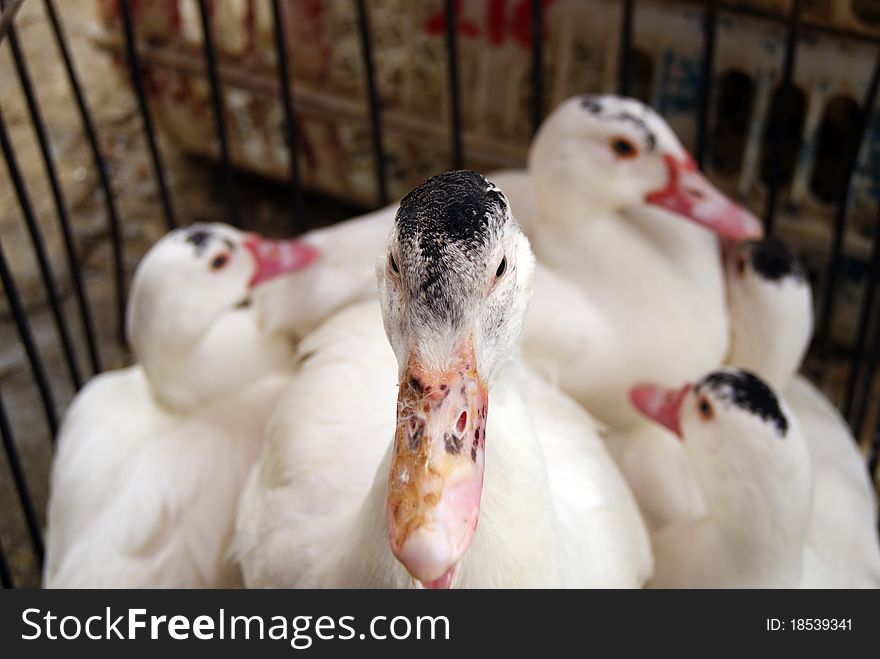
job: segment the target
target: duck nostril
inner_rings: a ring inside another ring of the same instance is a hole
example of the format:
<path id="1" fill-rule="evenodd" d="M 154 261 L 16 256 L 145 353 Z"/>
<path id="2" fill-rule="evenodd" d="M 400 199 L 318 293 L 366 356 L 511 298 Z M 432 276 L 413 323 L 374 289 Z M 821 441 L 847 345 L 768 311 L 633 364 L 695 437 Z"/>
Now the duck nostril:
<path id="1" fill-rule="evenodd" d="M 687 191 L 690 196 L 696 199 L 701 200 L 705 198 L 704 192 L 698 189 L 694 188 L 688 188 Z"/>
<path id="2" fill-rule="evenodd" d="M 467 412 L 463 411 L 459 417 L 456 426 L 456 431 L 459 433 L 463 433 L 466 427 L 467 423 Z"/>

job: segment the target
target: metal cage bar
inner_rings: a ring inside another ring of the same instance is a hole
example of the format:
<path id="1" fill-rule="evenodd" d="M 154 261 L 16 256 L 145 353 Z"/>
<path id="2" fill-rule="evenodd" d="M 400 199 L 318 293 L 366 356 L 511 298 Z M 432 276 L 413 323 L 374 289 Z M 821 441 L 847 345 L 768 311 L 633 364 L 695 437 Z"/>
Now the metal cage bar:
<path id="1" fill-rule="evenodd" d="M 880 320 L 878 320 L 873 341 L 868 356 L 866 366 L 866 372 L 861 384 L 859 392 L 855 398 L 854 410 L 850 422 L 854 435 L 858 439 L 862 432 L 866 420 L 869 397 L 874 384 L 874 376 L 880 366 Z"/>
<path id="2" fill-rule="evenodd" d="M 17 13 L 23 4 L 25 0 L 10 0 L 1 4 L 0 5 L 0 9 L 2 9 L 2 13 L 0 13 L 0 43 L 5 38 L 12 25 Z"/>
<path id="3" fill-rule="evenodd" d="M 7 264 L 5 252 L 0 242 L 0 279 L 22 344 L 28 357 L 29 365 L 38 389 L 49 429 L 53 439 L 58 429 L 57 413 L 55 409 L 54 396 L 47 376 L 45 367 L 37 349 L 30 326 L 15 283 Z"/>
<path id="4" fill-rule="evenodd" d="M 232 165 L 226 128 L 223 96 L 217 70 L 217 63 L 209 10 L 205 0 L 198 0 L 199 10 L 203 35 L 203 52 L 211 91 L 211 95 L 217 141 L 219 146 L 229 207 L 231 215 L 232 224 L 238 227 L 242 227 L 241 210 L 235 176 Z"/>
<path id="5" fill-rule="evenodd" d="M 867 337 L 876 297 L 878 280 L 880 276 L 880 211 L 876 220 L 868 278 L 862 296 L 860 307 L 857 333 L 846 384 L 842 408 L 843 415 L 852 423 L 854 428 L 861 425 L 861 420 L 866 402 L 867 392 L 862 397 L 859 404 L 860 411 L 857 416 L 853 416 L 856 386 L 862 374 L 862 360 L 866 347 Z M 864 380 L 870 384 L 873 371 L 869 369 L 864 373 Z"/>
<path id="6" fill-rule="evenodd" d="M 288 147 L 290 176 L 288 188 L 291 208 L 294 214 L 294 229 L 300 231 L 304 230 L 306 226 L 306 221 L 299 167 L 297 141 L 298 133 L 294 109 L 293 90 L 293 85 L 288 66 L 288 57 L 287 46 L 284 34 L 283 21 L 279 0 L 271 0 L 273 19 L 273 32 L 277 57 L 277 62 L 282 104 L 284 110 L 285 126 L 285 135 Z"/>
<path id="7" fill-rule="evenodd" d="M 629 96 L 630 86 L 631 48 L 632 48 L 633 28 L 634 0 L 624 0 L 621 9 L 621 28 L 619 40 L 619 68 L 618 91 L 621 96 Z"/>
<path id="8" fill-rule="evenodd" d="M 33 551 L 41 568 L 44 558 L 44 549 L 41 528 L 18 451 L 6 411 L 2 393 L 0 393 L 0 434 L 16 490 L 24 517 Z"/>
<path id="9" fill-rule="evenodd" d="M 129 0 L 119 0 L 119 5 L 122 18 L 126 53 L 131 72 L 132 84 L 135 90 L 144 130 L 150 154 L 160 200 L 167 228 L 171 230 L 177 225 L 164 174 L 164 169 L 156 140 L 154 127 L 144 87 L 141 68 L 137 52 L 136 43 L 131 14 Z"/>
<path id="10" fill-rule="evenodd" d="M 460 100 L 459 62 L 457 29 L 457 0 L 444 0 L 445 29 L 450 107 L 452 168 L 457 170 L 463 168 L 463 157 Z"/>
<path id="11" fill-rule="evenodd" d="M 126 297 L 124 256 L 121 229 L 112 188 L 104 158 L 99 149 L 97 136 L 92 117 L 79 80 L 63 28 L 62 24 L 52 0 L 44 0 L 44 6 L 63 61 L 68 80 L 78 109 L 92 154 L 94 163 L 104 195 L 108 219 L 108 227 L 111 238 L 113 258 L 113 271 L 117 312 L 117 339 L 120 345 L 126 344 L 125 320 Z"/>
<path id="12" fill-rule="evenodd" d="M 873 483 L 877 472 L 878 464 L 880 461 L 880 415 L 878 415 L 877 422 L 873 437 L 870 444 L 868 455 L 868 470 Z"/>
<path id="13" fill-rule="evenodd" d="M 700 82 L 700 100 L 698 110 L 698 123 L 695 156 L 698 165 L 702 170 L 708 146 L 708 126 L 714 79 L 714 73 L 718 12 L 718 0 L 707 0 L 707 4 L 704 31 L 705 32 Z"/>
<path id="14" fill-rule="evenodd" d="M 96 331 L 83 279 L 70 219 L 62 187 L 60 182 L 51 144 L 39 102 L 36 96 L 24 54 L 20 47 L 15 29 L 11 28 L 9 34 L 9 40 L 18 77 L 28 108 L 32 125 L 37 138 L 46 176 L 49 181 L 59 227 L 63 241 L 67 265 L 78 307 L 83 336 L 84 336 L 92 373 L 99 373 L 102 369 L 100 354 L 97 344 Z"/>
<path id="15" fill-rule="evenodd" d="M 532 135 L 537 132 L 543 119 L 543 94 L 544 90 L 543 71 L 544 36 L 543 31 L 543 0 L 531 0 L 531 47 L 532 61 L 531 65 L 532 83 L 532 100 L 531 109 Z"/>
<path id="16" fill-rule="evenodd" d="M 358 27 L 367 89 L 371 135 L 373 147 L 377 182 L 377 188 L 380 204 L 384 206 L 388 204 L 388 192 L 382 131 L 380 102 L 376 86 L 368 12 L 364 0 L 355 0 L 358 22 Z"/>
<path id="17" fill-rule="evenodd" d="M 878 49 L 871 77 L 860 112 L 855 140 L 845 163 L 845 175 L 842 182 L 835 218 L 827 267 L 825 272 L 815 336 L 821 372 L 820 379 L 824 381 L 827 377 L 827 365 L 830 359 L 831 341 L 831 323 L 834 311 L 835 291 L 842 259 L 843 243 L 848 221 L 850 201 L 850 192 L 861 146 L 867 134 L 880 86 L 880 49 Z M 858 368 L 858 364 L 853 361 L 853 367 Z"/>
<path id="18" fill-rule="evenodd" d="M 768 236 L 773 235 L 778 203 L 782 162 L 782 154 L 785 144 L 787 124 L 787 116 L 790 105 L 792 92 L 792 80 L 796 57 L 797 44 L 800 27 L 800 18 L 801 0 L 792 0 L 786 30 L 786 39 L 779 109 L 775 124 L 771 128 L 774 132 L 767 196 L 764 217 L 765 231 Z"/>
<path id="19" fill-rule="evenodd" d="M 14 589 L 15 587 L 10 568 L 6 559 L 2 546 L 0 544 L 0 585 L 4 589 Z"/>
<path id="20" fill-rule="evenodd" d="M 0 149 L 2 149 L 8 172 L 13 185 L 31 242 L 46 293 L 55 327 L 59 337 L 69 376 L 75 391 L 81 387 L 82 380 L 75 354 L 72 340 L 64 317 L 62 305 L 57 289 L 55 278 L 29 195 L 8 134 L 2 108 L 0 108 Z"/>

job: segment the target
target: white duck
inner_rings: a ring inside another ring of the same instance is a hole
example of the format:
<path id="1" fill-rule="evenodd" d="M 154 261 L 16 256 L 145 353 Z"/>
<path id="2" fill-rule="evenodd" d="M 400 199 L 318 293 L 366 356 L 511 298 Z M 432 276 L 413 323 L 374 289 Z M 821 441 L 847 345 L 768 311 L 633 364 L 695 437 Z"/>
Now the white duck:
<path id="1" fill-rule="evenodd" d="M 633 397 L 640 410 L 681 437 L 685 452 L 705 498 L 707 512 L 699 519 L 669 525 L 652 536 L 656 565 L 651 587 L 724 587 L 737 588 L 800 587 L 804 578 L 807 535 L 810 520 L 812 475 L 809 449 L 791 412 L 764 382 L 747 371 L 729 368 L 710 373 L 694 385 L 668 390 L 645 384 L 634 389 Z"/>
<path id="2" fill-rule="evenodd" d="M 238 495 L 261 444 L 263 428 L 289 377 L 290 347 L 285 338 L 265 335 L 252 309 L 245 306 L 253 287 L 279 274 L 306 266 L 316 257 L 314 250 L 296 241 L 271 242 L 217 223 L 175 230 L 164 237 L 144 256 L 135 273 L 127 315 L 128 334 L 138 365 L 95 376 L 74 399 L 61 426 L 51 477 L 44 584 L 48 587 L 228 587 L 241 583 L 237 566 L 226 556 Z"/>
<path id="3" fill-rule="evenodd" d="M 775 240 L 744 243 L 729 251 L 726 257 L 727 284 L 732 332 L 728 363 L 753 370 L 783 395 L 799 422 L 811 452 L 815 471 L 813 512 L 810 527 L 810 545 L 826 568 L 829 581 L 810 585 L 830 585 L 838 587 L 880 586 L 880 544 L 877 537 L 877 500 L 864 460 L 844 420 L 827 399 L 804 376 L 796 375 L 812 335 L 812 294 L 804 269 L 784 244 Z"/>
<path id="4" fill-rule="evenodd" d="M 237 522 L 236 547 L 248 586 L 404 587 L 410 584 L 431 587 L 574 586 L 639 586 L 651 572 L 651 556 L 646 531 L 628 490 L 597 435 L 592 421 L 578 406 L 520 366 L 519 337 L 530 292 L 534 258 L 500 191 L 474 172 L 452 172 L 428 180 L 404 198 L 377 268 L 382 316 L 391 350 L 384 337 L 375 303 L 347 308 L 300 344 L 302 364 L 268 431 L 267 443 L 242 496 Z M 396 423 L 392 411 L 398 382 Z"/>
<path id="5" fill-rule="evenodd" d="M 758 236 L 763 232 L 758 219 L 725 197 L 703 177 L 666 122 L 649 108 L 636 100 L 612 96 L 581 96 L 564 101 L 544 122 L 530 148 L 529 171 L 533 182 L 537 214 L 528 224 L 537 258 L 583 291 L 581 310 L 556 309 L 550 324 L 542 314 L 531 314 L 529 322 L 546 324 L 539 333 L 527 325 L 524 349 L 529 360 L 534 352 L 532 336 L 555 346 L 556 363 L 538 362 L 529 362 L 559 381 L 560 387 L 615 430 L 642 422 L 629 405 L 626 393 L 634 381 L 664 377 L 692 379 L 721 363 L 727 351 L 727 316 L 724 302 L 722 270 L 716 234 L 737 239 Z M 585 325 L 571 320 L 583 316 L 591 320 Z M 547 337 L 555 325 L 557 337 Z"/>

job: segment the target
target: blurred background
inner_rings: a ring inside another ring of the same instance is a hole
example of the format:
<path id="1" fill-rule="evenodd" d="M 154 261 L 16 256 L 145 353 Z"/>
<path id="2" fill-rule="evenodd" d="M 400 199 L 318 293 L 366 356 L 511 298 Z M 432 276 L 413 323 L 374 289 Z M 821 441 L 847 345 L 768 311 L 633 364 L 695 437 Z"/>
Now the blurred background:
<path id="1" fill-rule="evenodd" d="M 141 254 L 170 226 L 220 220 L 275 236 L 294 234 L 349 217 L 398 198 L 427 176 L 459 166 L 483 170 L 524 166 L 531 136 L 543 116 L 571 94 L 618 91 L 648 102 L 664 116 L 716 185 L 763 217 L 774 233 L 796 248 L 808 266 L 816 300 L 817 334 L 806 370 L 847 413 L 867 453 L 878 440 L 880 317 L 876 283 L 880 263 L 877 221 L 880 186 L 880 111 L 875 105 L 880 57 L 880 0 L 425 0 L 64 0 L 4 0 L 0 52 L 0 113 L 5 167 L 0 167 L 0 236 L 4 295 L 0 302 L 0 426 L 6 451 L 0 462 L 0 546 L 15 586 L 39 586 L 40 537 L 55 425 L 80 384 L 94 372 L 131 362 L 119 331 L 125 288 Z"/>

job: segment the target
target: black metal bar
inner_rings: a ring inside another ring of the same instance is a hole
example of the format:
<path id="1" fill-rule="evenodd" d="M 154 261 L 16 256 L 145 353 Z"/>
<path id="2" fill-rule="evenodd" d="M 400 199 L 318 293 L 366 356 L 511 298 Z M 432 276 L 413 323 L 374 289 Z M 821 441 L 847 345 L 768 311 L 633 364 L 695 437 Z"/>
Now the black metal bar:
<path id="1" fill-rule="evenodd" d="M 773 234 L 778 200 L 782 162 L 782 154 L 785 144 L 786 133 L 788 128 L 787 121 L 792 92 L 792 77 L 795 64 L 798 36 L 800 24 L 800 12 L 801 0 L 792 0 L 786 31 L 786 46 L 783 64 L 783 73 L 781 89 L 775 125 L 771 127 L 774 132 L 767 200 L 764 215 L 765 231 L 768 236 Z"/>
<path id="2" fill-rule="evenodd" d="M 19 80 L 27 102 L 33 128 L 37 137 L 46 175 L 50 185 L 60 230 L 63 240 L 68 270 L 71 278 L 80 313 L 80 319 L 90 361 L 92 372 L 97 373 L 102 370 L 100 355 L 97 345 L 95 328 L 82 276 L 80 264 L 76 252 L 75 240 L 62 188 L 58 176 L 57 169 L 39 102 L 34 91 L 30 74 L 14 28 L 9 33 L 10 44 Z"/>
<path id="3" fill-rule="evenodd" d="M 852 423 L 852 417 L 855 400 L 855 389 L 861 373 L 861 364 L 865 349 L 868 331 L 873 313 L 873 308 L 876 297 L 877 285 L 880 278 L 880 212 L 878 214 L 874 230 L 874 236 L 867 280 L 862 295 L 859 315 L 857 335 L 849 369 L 842 408 L 843 415 Z M 865 379 L 870 380 L 873 374 L 868 370 L 865 374 Z"/>
<path id="4" fill-rule="evenodd" d="M 703 169 L 708 143 L 708 125 L 714 78 L 714 72 L 717 26 L 718 0 L 707 0 L 704 33 L 705 33 L 700 84 L 700 99 L 698 117 L 698 126 L 695 155 L 698 166 Z"/>
<path id="5" fill-rule="evenodd" d="M 241 226 L 241 212 L 236 183 L 229 150 L 225 121 L 224 105 L 220 83 L 217 71 L 217 64 L 209 12 L 205 0 L 199 0 L 199 6 L 203 36 L 204 54 L 211 91 L 212 102 L 217 138 L 220 149 L 229 206 L 233 224 L 237 227 Z"/>
<path id="6" fill-rule="evenodd" d="M 290 180 L 289 184 L 290 204 L 295 216 L 294 229 L 300 231 L 305 230 L 306 224 L 303 195 L 300 177 L 297 143 L 297 127 L 294 110 L 293 85 L 288 66 L 288 54 L 284 32 L 283 19 L 280 7 L 279 0 L 272 0 L 272 5 L 275 43 L 278 60 L 278 71 L 280 80 L 282 103 L 284 110 L 286 137 L 290 162 Z"/>
<path id="7" fill-rule="evenodd" d="M 461 131 L 460 100 L 459 96 L 460 88 L 459 78 L 456 0 L 444 0 L 446 44 L 448 67 L 448 78 L 450 105 L 452 166 L 457 170 L 463 168 L 463 157 Z"/>
<path id="8" fill-rule="evenodd" d="M 14 589 L 15 587 L 11 572 L 3 550 L 0 544 L 0 585 L 4 589 Z"/>
<path id="9" fill-rule="evenodd" d="M 129 0 L 120 0 L 119 4 L 122 16 L 126 50 L 131 73 L 132 83 L 135 89 L 147 142 L 151 157 L 160 200 L 165 218 L 166 225 L 169 230 L 174 229 L 177 225 L 165 178 L 164 169 L 156 140 L 154 127 L 144 87 L 140 63 L 136 47 L 136 40 L 132 23 Z"/>
<path id="10" fill-rule="evenodd" d="M 378 194 L 381 205 L 387 205 L 388 199 L 387 181 L 385 170 L 385 159 L 382 136 L 381 116 L 380 103 L 375 81 L 375 73 L 373 59 L 368 15 L 364 0 L 355 0 L 358 19 L 358 23 L 368 96 L 371 134 L 373 145 Z"/>
<path id="11" fill-rule="evenodd" d="M 874 383 L 874 377 L 877 373 L 880 365 L 880 322 L 879 320 L 874 335 L 873 344 L 868 354 L 865 373 L 854 406 L 853 418 L 850 423 L 856 441 L 861 436 L 867 414 L 870 396 Z"/>
<path id="12" fill-rule="evenodd" d="M 42 359 L 40 357 L 16 286 L 7 264 L 5 253 L 0 242 L 0 277 L 19 336 L 29 361 L 30 367 L 36 383 L 44 409 L 45 415 L 53 440 L 57 431 L 58 424 L 53 395 Z"/>
<path id="13" fill-rule="evenodd" d="M 860 148 L 866 136 L 880 86 L 880 49 L 878 49 L 872 74 L 861 109 L 855 139 L 844 163 L 846 174 L 843 179 L 835 217 L 828 263 L 824 279 L 821 304 L 815 333 L 820 366 L 820 378 L 823 382 L 827 376 L 831 345 L 831 321 L 834 313 L 835 291 L 841 263 L 844 240 L 848 219 L 850 200 L 850 190 L 857 165 Z"/>
<path id="14" fill-rule="evenodd" d="M 0 435 L 9 464 L 18 497 L 25 520 L 33 550 L 41 567 L 44 555 L 44 549 L 40 524 L 28 486 L 24 471 L 6 411 L 2 395 L 0 393 Z"/>
<path id="15" fill-rule="evenodd" d="M 630 86 L 630 69 L 633 28 L 634 0 L 625 0 L 622 4 L 622 12 L 621 29 L 619 42 L 620 46 L 619 61 L 619 74 L 618 91 L 621 96 L 629 96 Z"/>
<path id="16" fill-rule="evenodd" d="M 874 482 L 880 456 L 880 415 L 878 415 L 876 429 L 869 448 L 868 459 L 868 469 L 872 483 Z"/>
<path id="17" fill-rule="evenodd" d="M 125 284 L 125 269 L 121 230 L 113 193 L 105 161 L 100 151 L 96 132 L 87 103 L 80 84 L 61 21 L 52 0 L 44 0 L 44 4 L 65 68 L 70 86 L 74 96 L 92 154 L 95 168 L 98 173 L 106 204 L 108 219 L 108 226 L 111 238 L 113 258 L 113 270 L 117 311 L 117 339 L 121 346 L 126 344 L 125 322 L 126 293 Z"/>
<path id="18" fill-rule="evenodd" d="M 80 388 L 82 381 L 71 338 L 64 316 L 62 303 L 58 293 L 53 272 L 38 223 L 36 219 L 27 189 L 8 135 L 2 109 L 0 106 L 0 144 L 11 180 L 22 212 L 43 281 L 52 315 L 61 344 L 71 382 L 76 390 Z"/>
<path id="19" fill-rule="evenodd" d="M 0 15 L 0 44 L 10 30 L 17 13 L 23 4 L 24 0 L 9 0 L 9 2 L 4 2 L 2 5 L 2 15 Z"/>
<path id="20" fill-rule="evenodd" d="M 532 133 L 536 133 L 539 128 L 543 118 L 543 50 L 544 46 L 543 21 L 543 0 L 532 0 L 531 27 L 532 67 Z"/>

